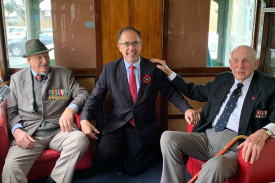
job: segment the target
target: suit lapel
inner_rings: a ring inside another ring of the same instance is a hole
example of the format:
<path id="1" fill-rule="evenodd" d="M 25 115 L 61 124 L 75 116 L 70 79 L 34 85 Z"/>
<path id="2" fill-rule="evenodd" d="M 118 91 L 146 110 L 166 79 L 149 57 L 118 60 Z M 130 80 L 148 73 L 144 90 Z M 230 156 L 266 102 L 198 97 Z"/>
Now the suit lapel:
<path id="1" fill-rule="evenodd" d="M 143 78 L 144 78 L 146 74 L 150 74 L 148 72 L 148 64 L 150 63 L 146 62 L 146 61 L 143 57 L 139 57 L 141 58 L 140 67 L 140 86 L 137 96 L 135 104 L 138 101 L 143 94 L 146 86 L 147 84 L 143 82 Z"/>
<path id="2" fill-rule="evenodd" d="M 130 92 L 128 79 L 127 76 L 126 69 L 123 59 L 123 57 L 120 61 L 119 65 L 118 70 L 119 73 L 118 73 L 120 76 L 120 78 L 122 82 L 122 87 L 124 88 L 125 92 L 127 95 L 127 97 L 131 99 L 132 102 L 132 97 Z"/>
<path id="3" fill-rule="evenodd" d="M 250 116 L 253 116 L 253 114 L 251 114 L 254 108 L 256 102 L 259 97 L 260 93 L 261 92 L 257 90 L 259 89 L 256 87 L 260 85 L 257 84 L 257 77 L 255 72 L 254 75 L 247 93 L 245 98 L 241 113 L 240 120 L 239 131 L 238 129 L 239 134 L 244 134 L 246 131 L 247 127 L 249 124 Z"/>
<path id="4" fill-rule="evenodd" d="M 32 78 L 32 74 L 30 69 L 29 69 L 27 70 L 26 70 L 24 79 L 20 81 L 20 83 L 24 93 L 24 95 L 27 99 L 27 101 L 29 101 L 32 105 L 33 107 L 34 101 L 33 84 Z"/>

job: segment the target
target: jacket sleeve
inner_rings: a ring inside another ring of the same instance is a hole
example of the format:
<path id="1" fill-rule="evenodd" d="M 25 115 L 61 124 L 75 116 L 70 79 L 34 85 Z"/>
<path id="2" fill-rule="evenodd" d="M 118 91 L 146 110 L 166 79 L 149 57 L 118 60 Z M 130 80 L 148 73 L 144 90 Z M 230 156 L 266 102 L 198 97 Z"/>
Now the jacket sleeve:
<path id="1" fill-rule="evenodd" d="M 167 96 L 170 102 L 172 102 L 176 107 L 180 109 L 183 114 L 184 114 L 187 109 L 192 109 L 192 108 L 182 94 L 174 87 L 171 84 L 168 80 L 164 73 L 161 72 L 160 75 L 161 80 L 160 89 L 163 95 Z"/>
<path id="2" fill-rule="evenodd" d="M 104 67 L 102 72 L 92 92 L 87 99 L 83 108 L 80 116 L 80 120 L 87 119 L 85 120 L 91 121 L 94 117 L 96 110 L 100 102 L 103 102 L 105 97 L 108 90 L 106 82 L 106 67 Z"/>

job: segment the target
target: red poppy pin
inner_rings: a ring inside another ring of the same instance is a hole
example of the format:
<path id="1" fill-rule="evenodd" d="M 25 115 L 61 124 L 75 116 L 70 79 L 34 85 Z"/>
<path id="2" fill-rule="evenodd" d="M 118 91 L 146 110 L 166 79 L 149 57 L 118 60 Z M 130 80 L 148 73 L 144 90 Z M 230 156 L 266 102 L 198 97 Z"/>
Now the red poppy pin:
<path id="1" fill-rule="evenodd" d="M 143 81 L 144 83 L 149 84 L 151 82 L 151 78 L 148 74 L 144 76 Z"/>
<path id="2" fill-rule="evenodd" d="M 252 97 L 252 100 L 255 100 L 255 97 Z"/>

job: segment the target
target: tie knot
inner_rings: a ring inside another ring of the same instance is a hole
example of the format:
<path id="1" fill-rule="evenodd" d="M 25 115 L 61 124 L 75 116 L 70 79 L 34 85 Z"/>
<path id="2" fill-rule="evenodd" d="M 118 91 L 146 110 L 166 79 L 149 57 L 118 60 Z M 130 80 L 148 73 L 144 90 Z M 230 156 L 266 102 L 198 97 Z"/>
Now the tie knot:
<path id="1" fill-rule="evenodd" d="M 129 67 L 131 71 L 133 71 L 135 67 L 136 66 L 131 66 Z"/>
<path id="2" fill-rule="evenodd" d="M 45 75 L 38 74 L 36 76 L 37 81 L 41 82 L 42 80 L 43 82 L 44 76 Z"/>
<path id="3" fill-rule="evenodd" d="M 239 88 L 240 88 L 244 85 L 242 83 L 238 83 L 237 86 Z"/>

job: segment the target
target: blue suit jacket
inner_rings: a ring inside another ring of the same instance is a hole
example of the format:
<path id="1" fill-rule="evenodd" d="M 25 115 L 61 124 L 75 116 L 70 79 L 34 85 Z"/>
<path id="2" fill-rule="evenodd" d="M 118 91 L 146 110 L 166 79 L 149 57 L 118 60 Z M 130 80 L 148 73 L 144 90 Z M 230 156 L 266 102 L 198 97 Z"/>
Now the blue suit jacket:
<path id="1" fill-rule="evenodd" d="M 113 98 L 113 108 L 109 114 L 102 133 L 103 135 L 113 131 L 121 127 L 133 117 L 135 122 L 137 132 L 142 144 L 145 145 L 150 145 L 154 141 L 156 129 L 156 112 L 155 103 L 159 90 L 163 95 L 167 96 L 170 101 L 183 112 L 188 109 L 191 108 L 184 98 L 170 83 L 163 72 L 156 68 L 156 64 L 151 63 L 149 60 L 141 57 L 140 70 L 140 88 L 135 103 L 133 103 L 129 87 L 126 70 L 123 58 L 116 60 L 105 65 L 101 74 L 92 92 L 88 98 L 83 108 L 81 115 L 81 120 L 86 119 L 90 121 L 99 103 L 103 101 L 108 90 Z M 147 75 L 149 75 L 151 79 L 151 83 L 144 83 L 143 78 Z"/>

